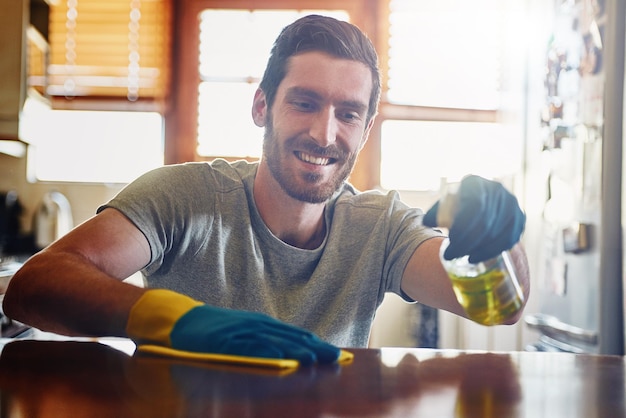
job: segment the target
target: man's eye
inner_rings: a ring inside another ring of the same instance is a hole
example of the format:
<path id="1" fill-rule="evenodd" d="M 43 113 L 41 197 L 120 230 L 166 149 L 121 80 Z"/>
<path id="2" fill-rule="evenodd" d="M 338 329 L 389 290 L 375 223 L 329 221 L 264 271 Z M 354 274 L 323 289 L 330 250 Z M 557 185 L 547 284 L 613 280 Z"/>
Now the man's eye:
<path id="1" fill-rule="evenodd" d="M 359 114 L 356 112 L 343 112 L 341 118 L 343 119 L 350 122 L 359 120 L 360 118 Z"/>
<path id="2" fill-rule="evenodd" d="M 312 103 L 304 101 L 294 101 L 293 104 L 298 108 L 302 110 L 311 110 L 315 107 L 314 106 Z"/>

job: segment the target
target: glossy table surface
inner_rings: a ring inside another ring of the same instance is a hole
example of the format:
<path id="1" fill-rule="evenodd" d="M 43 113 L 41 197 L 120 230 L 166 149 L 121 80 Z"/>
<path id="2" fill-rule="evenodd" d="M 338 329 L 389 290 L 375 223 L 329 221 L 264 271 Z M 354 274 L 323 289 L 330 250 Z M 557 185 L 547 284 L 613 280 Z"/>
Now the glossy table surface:
<path id="1" fill-rule="evenodd" d="M 623 357 L 527 352 L 497 353 L 395 348 L 351 350 L 356 357 L 347 365 L 303 367 L 291 372 L 186 361 L 134 354 L 134 345 L 128 341 L 61 341 L 17 340 L 4 343 L 0 357 L 0 417 L 270 417 L 274 418 L 293 417 L 492 417 L 567 418 L 626 417 L 625 384 L 625 361 Z"/>

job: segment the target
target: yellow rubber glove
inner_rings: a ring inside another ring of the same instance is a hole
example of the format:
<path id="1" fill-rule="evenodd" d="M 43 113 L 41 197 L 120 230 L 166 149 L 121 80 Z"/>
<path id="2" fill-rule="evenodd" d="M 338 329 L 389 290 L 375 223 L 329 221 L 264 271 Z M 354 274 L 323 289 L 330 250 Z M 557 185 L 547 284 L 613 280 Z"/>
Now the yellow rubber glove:
<path id="1" fill-rule="evenodd" d="M 213 307 L 173 291 L 158 289 L 152 289 L 145 292 L 131 309 L 126 329 L 128 336 L 139 345 L 154 344 L 191 352 L 220 354 L 279 359 L 294 359 L 305 365 L 316 363 L 333 363 L 339 359 L 340 349 L 323 341 L 313 333 L 277 320 L 265 314 Z"/>

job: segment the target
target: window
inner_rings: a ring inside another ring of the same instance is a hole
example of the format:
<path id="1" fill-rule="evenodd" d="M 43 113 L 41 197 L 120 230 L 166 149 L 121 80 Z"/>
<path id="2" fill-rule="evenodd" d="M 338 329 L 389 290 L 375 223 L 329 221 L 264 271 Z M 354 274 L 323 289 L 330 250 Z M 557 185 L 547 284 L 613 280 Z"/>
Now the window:
<path id="1" fill-rule="evenodd" d="M 53 108 L 23 113 L 36 115 L 36 120 L 28 124 L 31 145 L 27 162 L 30 181 L 92 182 L 103 183 L 127 183 L 142 173 L 163 163 L 164 144 L 163 111 L 169 67 L 169 0 L 140 1 L 136 0 L 68 0 L 51 3 L 49 34 L 50 56 L 47 84 L 34 87 L 45 88 Z M 35 107 L 40 105 L 35 101 L 29 101 L 26 106 Z"/>
<path id="2" fill-rule="evenodd" d="M 423 0 L 392 0 L 390 4 L 389 65 L 387 100 L 391 103 L 448 108 L 481 109 L 497 109 L 499 105 L 500 56 L 502 38 L 500 28 L 502 18 L 498 0 L 439 0 L 435 2 Z"/>
<path id="3" fill-rule="evenodd" d="M 132 0 L 68 0 L 52 2 L 50 17 L 50 57 L 48 94 L 54 98 L 99 97 L 116 98 L 133 102 L 140 99 L 161 100 L 165 97 L 169 62 L 169 11 L 168 0 L 152 0 L 148 1 Z"/>
<path id="4" fill-rule="evenodd" d="M 27 161 L 30 181 L 47 181 L 113 183 L 128 183 L 141 174 L 163 164 L 163 125 L 162 116 L 156 112 L 141 112 L 53 110 L 38 113 L 37 122 L 30 124 L 32 144 L 29 148 Z M 28 102 L 29 107 L 37 102 Z"/>
<path id="5" fill-rule="evenodd" d="M 389 16 L 389 40 L 386 102 L 382 107 L 380 118 L 380 186 L 386 189 L 439 190 L 443 181 L 459 181 L 466 174 L 476 174 L 491 178 L 499 178 L 515 174 L 521 167 L 522 145 L 521 138 L 499 119 L 502 106 L 507 15 L 505 7 L 497 0 L 477 0 L 470 2 L 459 0 L 391 0 Z"/>
<path id="6" fill-rule="evenodd" d="M 368 34 L 378 48 L 383 74 L 383 95 L 377 124 L 357 163 L 351 180 L 358 188 L 437 189 L 443 177 L 451 181 L 464 174 L 473 173 L 495 178 L 509 175 L 521 166 L 521 140 L 501 120 L 503 87 L 506 82 L 505 43 L 511 20 L 509 11 L 515 7 L 495 0 L 443 0 L 436 2 L 421 0 L 389 0 L 368 8 L 365 2 L 317 2 L 319 8 L 329 7 L 327 13 L 337 13 L 328 6 L 345 8 L 337 17 L 354 22 Z M 272 1 L 250 2 L 251 8 L 229 9 L 227 2 L 205 0 L 201 6 L 195 5 L 185 21 L 199 25 L 195 39 L 182 45 L 197 43 L 188 53 L 197 55 L 196 68 L 180 72 L 191 78 L 189 71 L 198 71 L 196 88 L 179 99 L 180 125 L 194 127 L 185 135 L 177 137 L 178 145 L 191 151 L 175 156 L 177 161 L 218 157 L 255 159 L 261 152 L 263 130 L 253 124 L 250 114 L 253 95 L 261 76 L 273 41 L 281 28 L 299 16 L 311 12 L 283 9 L 274 5 L 289 6 L 289 2 Z M 420 166 L 413 160 L 397 164 L 416 152 L 427 157 Z M 508 151 L 492 161 L 483 157 L 497 150 Z M 195 108 L 184 108 L 191 97 L 197 104 Z"/>
<path id="7" fill-rule="evenodd" d="M 350 20 L 345 11 L 312 10 L 301 11 L 293 10 L 240 10 L 206 9 L 200 15 L 199 61 L 200 83 L 198 90 L 198 155 L 206 157 L 217 156 L 258 158 L 261 154 L 263 130 L 254 125 L 251 115 L 252 99 L 260 81 L 267 62 L 272 44 L 282 28 L 302 16 L 313 13 L 330 15 L 343 20 Z"/>
<path id="8" fill-rule="evenodd" d="M 426 190 L 437 191 L 443 183 L 460 181 L 463 176 L 469 173 L 491 178 L 507 173 L 521 165 L 521 153 L 514 152 L 516 144 L 510 139 L 515 137 L 506 134 L 506 127 L 499 123 L 431 121 L 387 120 L 382 125 L 383 146 L 381 152 L 381 185 L 386 188 L 406 190 Z"/>

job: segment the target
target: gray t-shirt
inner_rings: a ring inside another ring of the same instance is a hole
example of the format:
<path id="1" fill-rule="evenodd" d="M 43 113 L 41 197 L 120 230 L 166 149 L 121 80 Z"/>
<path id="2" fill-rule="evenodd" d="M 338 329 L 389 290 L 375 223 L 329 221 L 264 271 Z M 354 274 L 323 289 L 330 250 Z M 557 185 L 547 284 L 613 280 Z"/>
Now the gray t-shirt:
<path id="1" fill-rule="evenodd" d="M 344 347 L 367 347 L 371 324 L 386 292 L 393 292 L 409 300 L 400 289 L 402 274 L 409 259 L 419 244 L 439 233 L 421 225 L 422 210 L 410 208 L 400 201 L 397 193 L 357 192 L 347 183 L 328 203 L 325 212 L 327 231 L 324 241 L 317 249 L 305 250 L 288 245 L 273 235 L 259 215 L 253 197 L 253 184 L 258 164 L 241 161 L 233 164 L 218 160 L 212 163 L 191 163 L 161 167 L 146 174 L 124 188 L 112 201 L 97 210 L 112 207 L 124 213 L 146 236 L 151 248 L 151 261 L 142 271 L 147 286 L 174 290 L 215 306 L 261 312 L 312 331 L 330 343 Z"/>

